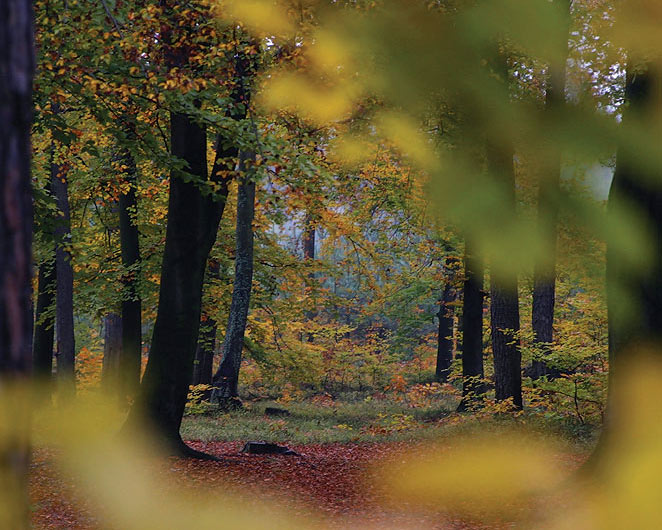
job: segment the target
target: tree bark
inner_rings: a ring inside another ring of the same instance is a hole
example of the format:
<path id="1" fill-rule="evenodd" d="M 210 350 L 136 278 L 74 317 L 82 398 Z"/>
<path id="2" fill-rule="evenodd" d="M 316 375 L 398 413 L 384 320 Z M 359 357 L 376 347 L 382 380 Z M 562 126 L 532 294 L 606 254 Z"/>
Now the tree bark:
<path id="1" fill-rule="evenodd" d="M 253 226 L 255 194 L 254 166 L 246 163 L 255 161 L 255 154 L 241 152 L 240 167 L 241 177 L 238 183 L 236 237 L 235 272 L 231 305 L 223 348 L 223 359 L 213 379 L 212 401 L 222 404 L 239 405 L 238 394 L 238 382 L 245 331 L 250 302 L 253 272 Z"/>
<path id="2" fill-rule="evenodd" d="M 521 377 L 521 354 L 518 335 L 520 329 L 517 272 L 501 266 L 498 261 L 492 264 L 490 293 L 491 336 L 494 361 L 495 397 L 497 401 L 512 399 L 515 408 L 522 408 Z M 512 209 L 505 216 L 515 215 L 516 200 L 515 195 L 515 179 L 513 161 L 513 147 L 502 141 L 487 144 L 487 162 L 493 176 L 499 180 L 509 198 L 509 203 L 505 206 Z"/>
<path id="3" fill-rule="evenodd" d="M 70 212 L 68 193 L 68 187 L 66 166 L 58 163 L 55 159 L 55 143 L 52 147 L 51 176 L 51 184 L 57 207 L 58 213 L 54 225 L 54 235 L 56 246 L 56 347 L 58 386 L 64 397 L 71 397 L 75 392 L 75 350 L 73 304 L 73 270 L 70 251 L 71 237 Z"/>
<path id="4" fill-rule="evenodd" d="M 116 391 L 120 378 L 120 360 L 122 353 L 122 328 L 123 324 L 121 315 L 113 312 L 104 315 L 104 348 L 101 379 L 102 387 L 107 390 Z"/>
<path id="5" fill-rule="evenodd" d="M 549 367 L 544 358 L 550 354 L 553 340 L 553 330 L 554 318 L 558 219 L 560 195 L 560 180 L 562 156 L 558 143 L 553 140 L 547 145 L 543 155 L 544 171 L 541 179 L 538 197 L 538 225 L 546 255 L 534 264 L 534 283 L 532 309 L 532 324 L 535 344 L 538 345 L 542 358 L 533 360 L 531 376 L 535 379 L 545 375 L 558 378 L 559 373 L 557 369 Z M 559 61 L 549 65 L 549 71 L 545 97 L 546 113 L 552 122 L 559 114 L 565 104 L 566 64 L 568 52 L 568 32 L 570 16 L 570 0 L 554 0 L 564 12 L 568 27 L 563 31 L 559 49 Z"/>
<path id="6" fill-rule="evenodd" d="M 122 293 L 121 316 L 121 348 L 119 358 L 119 372 L 118 389 L 120 402 L 125 405 L 134 397 L 138 389 L 140 381 L 142 350 L 142 336 L 141 299 L 139 291 L 140 261 L 139 233 L 136 218 L 137 211 L 136 184 L 137 172 L 135 162 L 130 152 L 125 149 L 122 158 L 123 165 L 126 166 L 125 179 L 129 187 L 126 193 L 121 193 L 119 199 L 120 242 L 122 262 L 125 272 L 123 279 L 124 288 Z"/>
<path id="7" fill-rule="evenodd" d="M 447 277 L 440 301 L 438 317 L 439 322 L 438 331 L 437 357 L 435 374 L 438 382 L 446 382 L 450 373 L 451 366 L 453 358 L 453 323 L 454 309 L 451 304 L 455 299 L 454 273 L 447 268 Z"/>
<path id="8" fill-rule="evenodd" d="M 0 349 L 0 405 L 4 422 L 13 427 L 0 445 L 0 474 L 3 478 L 3 490 L 0 499 L 0 528 L 29 528 L 29 505 L 27 493 L 27 476 L 29 457 L 29 399 L 13 394 L 12 382 L 27 382 L 31 365 L 32 333 L 31 281 L 32 277 L 32 241 L 33 219 L 30 166 L 30 134 L 32 118 L 32 86 L 34 70 L 34 48 L 32 3 L 27 0 L 4 0 L 0 5 L 0 228 Z"/>
<path id="9" fill-rule="evenodd" d="M 465 243 L 462 323 L 463 336 L 462 341 L 462 358 L 463 398 L 457 410 L 466 410 L 470 404 L 477 402 L 485 392 L 483 357 L 483 299 L 484 265 L 482 257 L 478 255 L 472 247 L 470 242 L 466 239 Z"/>

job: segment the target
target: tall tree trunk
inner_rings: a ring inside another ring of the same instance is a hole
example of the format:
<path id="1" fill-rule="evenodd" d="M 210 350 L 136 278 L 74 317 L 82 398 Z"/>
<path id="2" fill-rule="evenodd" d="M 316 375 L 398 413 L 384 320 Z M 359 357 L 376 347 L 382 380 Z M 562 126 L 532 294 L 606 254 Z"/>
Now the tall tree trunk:
<path id="1" fill-rule="evenodd" d="M 316 233 L 316 229 L 313 215 L 307 214 L 306 216 L 302 242 L 304 258 L 308 265 L 312 265 L 315 255 Z M 316 317 L 316 311 L 306 311 L 305 316 L 306 320 L 311 321 Z M 311 286 L 307 288 L 311 290 L 314 283 L 315 277 L 315 273 L 311 271 L 307 274 Z M 312 343 L 314 342 L 314 334 L 311 332 L 306 333 L 304 332 L 307 342 Z"/>
<path id="2" fill-rule="evenodd" d="M 120 378 L 120 360 L 122 353 L 122 328 L 123 324 L 121 315 L 114 312 L 110 312 L 104 316 L 104 348 L 102 368 L 101 381 L 103 388 L 112 391 L 116 391 Z"/>
<path id="3" fill-rule="evenodd" d="M 539 229 L 546 255 L 536 263 L 534 269 L 534 282 L 532 312 L 532 323 L 534 339 L 543 357 L 533 361 L 531 374 L 534 379 L 546 375 L 552 377 L 558 377 L 558 370 L 548 366 L 544 358 L 550 354 L 553 337 L 553 328 L 554 320 L 558 216 L 560 196 L 560 178 L 562 157 L 558 142 L 552 140 L 543 152 L 544 170 L 540 183 L 538 198 L 538 219 Z M 558 63 L 550 63 L 545 97 L 546 111 L 551 123 L 557 118 L 565 103 L 566 65 L 568 50 L 568 27 L 562 32 L 559 47 Z M 570 0 L 555 0 L 560 9 L 564 10 L 565 18 L 569 25 L 570 13 Z"/>
<path id="4" fill-rule="evenodd" d="M 455 295 L 454 287 L 450 278 L 446 281 L 440 301 L 438 317 L 439 323 L 436 368 L 435 373 L 437 381 L 442 382 L 446 382 L 450 373 L 451 366 L 453 358 L 453 308 L 450 304 L 454 301 Z"/>
<path id="5" fill-rule="evenodd" d="M 148 361 L 136 404 L 131 410 L 127 422 L 127 426 L 141 428 L 145 421 L 151 426 L 157 436 L 173 453 L 204 458 L 211 458 L 184 445 L 179 431 L 192 375 L 200 321 L 204 272 L 209 253 L 215 240 L 225 201 L 223 190 L 227 185 L 225 181 L 235 168 L 232 161 L 238 154 L 234 143 L 224 148 L 224 142 L 217 142 L 216 158 L 210 179 L 222 186 L 212 194 L 203 189 L 208 178 L 206 154 L 207 144 L 205 128 L 193 117 L 172 108 L 170 115 L 170 153 L 186 163 L 186 171 L 174 168 L 171 173 L 166 236 L 162 267 L 158 309 Z M 161 35 L 165 50 L 167 68 L 179 68 L 187 63 L 187 48 L 177 44 L 178 39 L 192 37 L 185 34 L 187 26 L 179 24 L 172 0 L 161 0 L 165 18 L 172 22 Z M 232 105 L 227 115 L 239 120 L 246 116 L 249 92 L 246 83 L 251 65 L 247 56 L 239 54 L 235 57 L 236 77 L 231 95 Z"/>
<path id="6" fill-rule="evenodd" d="M 608 199 L 608 215 L 613 217 L 612 226 L 633 221 L 622 216 L 624 210 L 633 212 L 639 221 L 643 221 L 651 260 L 645 264 L 633 265 L 629 243 L 608 235 L 607 246 L 607 280 L 609 335 L 609 392 L 606 418 L 599 443 L 590 463 L 614 464 L 605 460 L 605 449 L 612 439 L 613 426 L 624 423 L 623 416 L 631 413 L 619 404 L 626 400 L 629 389 L 621 387 L 621 371 L 634 361 L 638 353 L 654 353 L 659 356 L 662 346 L 662 186 L 662 167 L 652 153 L 632 142 L 633 132 L 618 148 L 616 167 Z M 630 104 L 625 110 L 621 126 L 627 131 L 634 126 L 637 135 L 641 135 L 646 127 L 648 135 L 659 136 L 662 98 L 659 88 L 662 84 L 662 60 L 647 63 L 638 68 L 634 64 L 629 64 L 626 86 L 626 101 Z"/>
<path id="7" fill-rule="evenodd" d="M 191 383 L 193 385 L 211 385 L 213 373 L 213 359 L 216 346 L 217 324 L 216 320 L 210 317 L 203 303 L 203 308 L 199 334 L 194 364 L 193 377 Z M 210 259 L 208 265 L 207 271 L 208 277 L 208 283 L 219 278 L 220 272 L 220 266 L 218 260 Z"/>
<path id="8" fill-rule="evenodd" d="M 46 401 L 50 399 L 53 362 L 54 328 L 56 277 L 54 255 L 52 260 L 46 260 L 39 264 L 38 279 L 38 288 L 33 345 L 33 373 L 39 384 L 39 392 Z"/>
<path id="9" fill-rule="evenodd" d="M 171 174 L 166 237 L 162 266 L 158 308 L 149 357 L 139 394 L 138 407 L 133 406 L 128 419 L 130 425 L 140 425 L 144 417 L 156 432 L 159 439 L 167 444 L 172 452 L 201 457 L 183 443 L 179 432 L 191 378 L 200 320 L 203 278 L 208 255 L 215 240 L 222 211 L 220 199 L 203 193 L 202 187 L 207 178 L 206 150 L 207 146 L 205 129 L 190 117 L 181 113 L 171 112 L 171 153 L 187 163 L 187 172 L 200 180 L 192 181 L 182 170 L 174 169 Z"/>
<path id="10" fill-rule="evenodd" d="M 68 193 L 68 187 L 66 166 L 57 162 L 55 158 L 55 144 L 52 144 L 51 179 L 51 187 L 56 200 L 58 214 L 54 224 L 54 235 L 56 246 L 56 346 L 58 384 L 59 390 L 64 397 L 71 397 L 75 392 L 75 351 L 73 305 L 73 270 L 70 251 L 71 237 L 70 212 Z"/>
<path id="11" fill-rule="evenodd" d="M 128 186 L 126 193 L 121 193 L 119 199 L 120 240 L 122 261 L 125 272 L 123 279 L 124 288 L 122 293 L 121 316 L 121 350 L 119 358 L 119 369 L 120 375 L 118 383 L 119 399 L 122 404 L 128 403 L 135 395 L 138 389 L 140 381 L 142 350 L 142 338 L 141 301 L 139 290 L 140 260 L 139 233 L 136 218 L 137 211 L 136 184 L 137 171 L 134 159 L 130 152 L 125 149 L 121 159 L 125 168 L 125 179 Z"/>
<path id="12" fill-rule="evenodd" d="M 466 410 L 471 403 L 475 403 L 485 393 L 483 357 L 483 301 L 484 265 L 482 257 L 477 254 L 467 239 L 465 243 L 462 324 L 463 335 L 462 342 L 462 358 L 463 398 L 457 410 Z"/>
<path id="13" fill-rule="evenodd" d="M 517 271 L 513 270 L 505 257 L 493 255 L 491 260 L 490 279 L 490 295 L 491 335 L 494 363 L 495 397 L 497 401 L 511 399 L 516 408 L 522 408 L 521 377 L 521 354 L 519 340 L 520 323 L 519 318 L 518 287 Z M 501 189 L 506 200 L 503 206 L 503 216 L 500 222 L 507 227 L 513 226 L 517 215 L 516 206 L 514 147 L 508 132 L 499 131 L 493 123 L 486 139 L 486 164 L 490 176 Z M 507 88 L 509 76 L 507 57 L 495 47 L 493 58 L 492 71 L 502 85 L 500 105 L 509 105 Z"/>
<path id="14" fill-rule="evenodd" d="M 494 360 L 495 395 L 497 401 L 512 399 L 514 407 L 522 408 L 521 379 L 521 354 L 518 335 L 520 329 L 517 272 L 502 266 L 503 260 L 497 260 L 492 263 L 490 274 L 491 281 L 490 292 L 491 335 Z M 506 212 L 506 216 L 515 215 L 515 180 L 512 147 L 503 142 L 489 144 L 487 150 L 487 161 L 493 177 L 499 179 L 504 191 L 509 195 L 509 203 L 506 207 L 511 208 L 511 212 Z"/>
<path id="15" fill-rule="evenodd" d="M 237 207 L 235 272 L 231 305 L 223 348 L 223 359 L 213 379 L 212 401 L 222 404 L 236 406 L 241 404 L 238 398 L 238 382 L 245 331 L 250 301 L 253 272 L 253 229 L 252 225 L 254 216 L 255 186 L 253 165 L 247 165 L 246 161 L 255 162 L 255 154 L 242 152 L 240 159 L 241 178 L 238 184 Z"/>
<path id="16" fill-rule="evenodd" d="M 30 372 L 32 339 L 31 281 L 32 277 L 32 241 L 33 219 L 30 168 L 30 133 L 32 117 L 32 87 L 34 68 L 34 47 L 32 2 L 25 0 L 6 0 L 0 3 L 0 129 L 0 294 L 0 405 L 4 422 L 12 428 L 0 445 L 0 474 L 3 478 L 3 490 L 0 496 L 0 528 L 26 528 L 30 527 L 27 490 L 27 476 L 29 456 L 29 421 L 28 400 L 12 394 L 15 390 L 10 383 L 26 381 Z"/>

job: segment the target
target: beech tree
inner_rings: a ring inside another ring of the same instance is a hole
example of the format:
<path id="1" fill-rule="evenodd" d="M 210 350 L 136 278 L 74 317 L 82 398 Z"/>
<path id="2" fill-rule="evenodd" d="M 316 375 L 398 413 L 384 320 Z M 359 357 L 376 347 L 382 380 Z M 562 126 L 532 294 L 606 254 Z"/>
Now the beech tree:
<path id="1" fill-rule="evenodd" d="M 236 236 L 235 270 L 232 299 L 223 348 L 223 359 L 213 379 L 212 401 L 217 402 L 223 406 L 241 406 L 238 396 L 238 381 L 252 286 L 254 244 L 253 225 L 255 202 L 255 154 L 242 152 L 240 156 L 239 169 L 241 176 L 238 182 Z"/>

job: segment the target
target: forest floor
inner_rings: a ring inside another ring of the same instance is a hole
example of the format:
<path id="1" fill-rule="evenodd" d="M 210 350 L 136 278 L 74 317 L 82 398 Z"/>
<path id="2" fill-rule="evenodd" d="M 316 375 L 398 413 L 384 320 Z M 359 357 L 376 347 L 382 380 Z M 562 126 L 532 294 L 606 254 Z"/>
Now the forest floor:
<path id="1" fill-rule="evenodd" d="M 240 502 L 241 510 L 273 512 L 275 522 L 284 513 L 296 522 L 285 527 L 350 528 L 511 528 L 515 525 L 533 528 L 551 499 L 531 499 L 512 506 L 502 516 L 486 518 L 468 516 L 464 513 L 425 509 L 393 496 L 383 486 L 379 470 L 425 450 L 433 438 L 443 445 L 461 433 L 465 435 L 483 421 L 457 422 L 453 416 L 445 416 L 438 408 L 409 415 L 403 419 L 395 405 L 386 411 L 377 407 L 366 418 L 366 407 L 349 407 L 323 412 L 316 407 L 291 405 L 294 418 L 266 418 L 257 410 L 228 414 L 190 416 L 184 420 L 183 432 L 193 448 L 223 458 L 220 462 L 172 458 L 162 459 L 151 469 L 162 485 L 164 500 L 172 487 L 191 495 L 217 498 L 219 503 Z M 88 491 L 56 463 L 57 451 L 47 448 L 36 448 L 31 466 L 30 489 L 35 528 L 67 529 L 126 528 L 101 518 L 102 510 L 88 498 Z M 590 442 L 582 440 L 577 443 L 566 443 L 549 464 L 570 476 L 584 461 L 590 450 Z M 287 444 L 301 456 L 270 455 L 250 455 L 240 452 L 246 440 L 267 440 Z M 240 496 L 240 501 L 227 499 L 227 493 Z M 319 421 L 310 423 L 307 414 L 318 417 Z"/>

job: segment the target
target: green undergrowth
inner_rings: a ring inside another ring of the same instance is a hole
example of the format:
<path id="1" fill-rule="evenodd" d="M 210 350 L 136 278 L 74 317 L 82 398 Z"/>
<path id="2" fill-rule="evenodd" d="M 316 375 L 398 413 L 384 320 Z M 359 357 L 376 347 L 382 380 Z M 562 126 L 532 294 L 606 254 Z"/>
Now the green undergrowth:
<path id="1" fill-rule="evenodd" d="M 271 401 L 247 402 L 242 410 L 222 412 L 210 407 L 203 412 L 185 416 L 181 431 L 184 439 L 208 441 L 239 441 L 258 440 L 299 445 L 312 444 L 443 439 L 511 428 L 525 429 L 538 435 L 561 441 L 571 449 L 580 452 L 588 450 L 593 444 L 597 435 L 597 428 L 578 424 L 568 420 L 550 419 L 534 414 L 526 413 L 515 416 L 504 414 L 491 415 L 483 413 L 473 414 L 455 414 L 456 402 L 449 399 L 424 407 L 413 408 L 404 403 L 388 400 L 380 401 L 372 400 L 353 402 L 336 401 L 330 404 L 321 404 L 309 401 L 289 403 L 285 406 Z M 264 412 L 266 407 L 286 408 L 291 415 L 279 417 L 266 416 Z"/>

